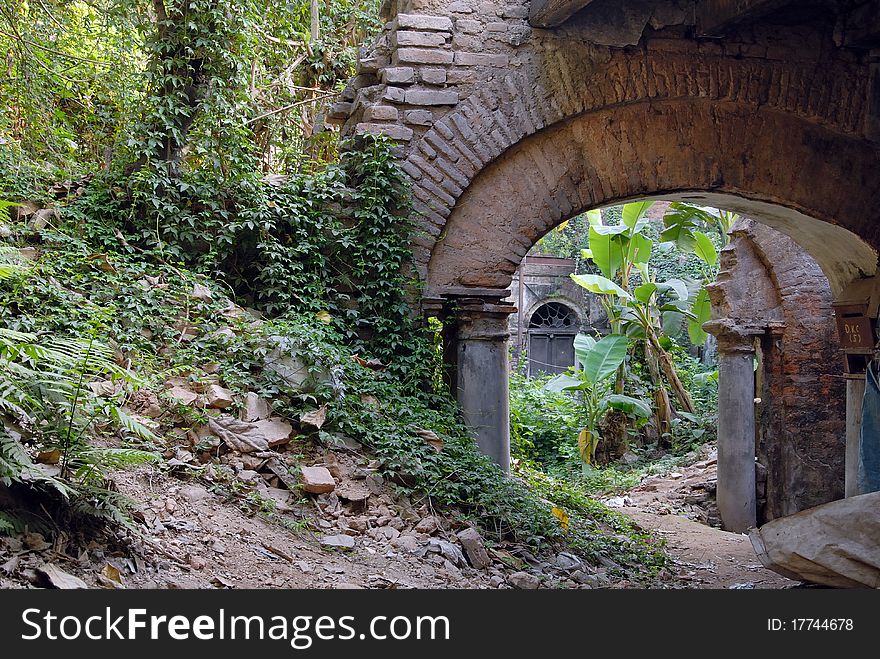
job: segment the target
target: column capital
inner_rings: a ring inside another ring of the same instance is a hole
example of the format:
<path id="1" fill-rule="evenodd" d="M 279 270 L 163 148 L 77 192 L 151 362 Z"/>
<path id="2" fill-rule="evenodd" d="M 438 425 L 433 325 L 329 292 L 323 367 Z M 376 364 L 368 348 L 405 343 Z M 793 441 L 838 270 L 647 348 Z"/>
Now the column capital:
<path id="1" fill-rule="evenodd" d="M 449 288 L 440 292 L 437 297 L 425 298 L 423 302 L 434 308 L 442 306 L 444 319 L 454 318 L 456 329 L 456 339 L 468 341 L 493 341 L 504 342 L 509 338 L 508 317 L 518 309 L 505 301 L 511 291 L 504 289 Z"/>
<path id="2" fill-rule="evenodd" d="M 766 327 L 741 323 L 729 318 L 709 320 L 702 326 L 706 331 L 716 337 L 719 353 L 730 354 L 742 354 L 755 353 L 754 340 L 756 336 L 763 335 L 766 331 Z"/>
<path id="3" fill-rule="evenodd" d="M 459 302 L 455 315 L 458 327 L 458 339 L 463 340 L 506 341 L 509 337 L 508 317 L 517 310 L 515 306 L 502 304 L 493 304 L 478 300 L 466 299 Z"/>

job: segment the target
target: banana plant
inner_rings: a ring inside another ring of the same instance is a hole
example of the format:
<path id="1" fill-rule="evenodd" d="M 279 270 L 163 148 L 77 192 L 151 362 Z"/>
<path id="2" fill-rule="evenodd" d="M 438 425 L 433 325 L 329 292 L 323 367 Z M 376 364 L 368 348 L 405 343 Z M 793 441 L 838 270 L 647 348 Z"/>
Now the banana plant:
<path id="1" fill-rule="evenodd" d="M 560 374 L 546 384 L 546 388 L 553 391 L 578 392 L 581 396 L 586 424 L 578 435 L 578 448 L 583 464 L 588 466 L 593 463 L 597 446 L 600 440 L 599 425 L 608 410 L 615 409 L 639 418 L 651 417 L 651 407 L 643 400 L 612 392 L 610 381 L 626 357 L 629 339 L 625 335 L 611 334 L 598 341 L 587 335 L 578 334 L 573 345 L 581 369 L 570 368 L 568 372 Z"/>
<path id="2" fill-rule="evenodd" d="M 571 275 L 574 282 L 590 291 L 601 295 L 614 332 L 645 342 L 652 379 L 657 389 L 663 389 L 660 369 L 685 412 L 694 413 L 695 409 L 690 395 L 678 376 L 671 358 L 659 339 L 664 334 L 673 334 L 680 326 L 683 318 L 695 319 L 696 315 L 688 307 L 688 290 L 684 281 L 676 279 L 658 283 L 648 266 L 654 242 L 644 233 L 649 221 L 644 215 L 654 202 L 633 202 L 623 206 L 621 224 L 604 226 L 600 212 L 590 212 L 589 249 L 583 251 L 583 256 L 593 262 L 602 274 Z M 667 396 L 662 392 L 658 392 L 656 399 L 660 426 L 667 424 L 672 415 Z M 631 282 L 635 273 L 639 273 L 641 284 L 632 290 Z"/>
<path id="3" fill-rule="evenodd" d="M 718 253 L 713 242 L 705 231 L 715 232 L 719 235 L 722 247 L 726 246 L 729 240 L 728 233 L 739 216 L 734 212 L 698 207 L 688 203 L 676 202 L 670 205 L 663 217 L 664 229 L 660 236 L 661 242 L 673 243 L 680 252 L 695 254 L 704 265 L 702 273 L 702 287 L 694 297 L 690 308 L 691 316 L 688 322 L 688 332 L 691 343 L 698 346 L 704 345 L 708 336 L 701 326 L 710 319 L 710 300 L 706 286 L 715 276 L 711 270 L 717 263 Z"/>

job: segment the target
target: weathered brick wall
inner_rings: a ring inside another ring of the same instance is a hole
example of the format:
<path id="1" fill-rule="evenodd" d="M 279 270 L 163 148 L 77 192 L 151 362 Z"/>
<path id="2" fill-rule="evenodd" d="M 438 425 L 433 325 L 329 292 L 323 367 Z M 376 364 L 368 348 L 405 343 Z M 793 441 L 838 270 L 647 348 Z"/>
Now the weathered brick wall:
<path id="1" fill-rule="evenodd" d="M 539 236 L 575 212 L 629 198 L 697 190 L 722 192 L 785 207 L 817 219 L 846 226 L 873 244 L 880 244 L 880 224 L 873 209 L 880 208 L 880 162 L 876 144 L 865 139 L 869 75 L 867 53 L 836 46 L 833 24 L 755 25 L 721 39 L 693 39 L 687 2 L 663 1 L 623 4 L 596 0 L 563 27 L 547 31 L 528 26 L 528 2 L 403 0 L 385 4 L 388 23 L 333 112 L 347 132 L 385 132 L 400 141 L 405 170 L 412 176 L 422 232 L 413 241 L 418 271 L 432 294 L 450 286 L 505 287 L 523 254 Z M 844 267 L 849 278 L 869 269 L 867 251 Z M 822 235 L 806 237 L 818 245 L 828 243 Z"/>
<path id="2" fill-rule="evenodd" d="M 714 315 L 752 326 L 767 326 L 767 330 L 760 340 L 756 442 L 758 519 L 761 523 L 842 497 L 844 489 L 845 423 L 845 388 L 843 366 L 831 307 L 832 295 L 828 282 L 816 262 L 790 238 L 754 221 L 746 220 L 736 223 L 729 247 L 722 251 L 720 265 L 723 273 L 713 291 Z"/>

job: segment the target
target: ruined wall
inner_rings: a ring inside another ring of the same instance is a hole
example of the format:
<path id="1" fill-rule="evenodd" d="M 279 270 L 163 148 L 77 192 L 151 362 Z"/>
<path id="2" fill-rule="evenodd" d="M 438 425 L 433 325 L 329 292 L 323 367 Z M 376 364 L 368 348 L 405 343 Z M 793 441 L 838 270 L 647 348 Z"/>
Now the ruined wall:
<path id="1" fill-rule="evenodd" d="M 721 274 L 712 290 L 713 316 L 730 319 L 739 325 L 763 328 L 765 332 L 757 337 L 759 369 L 756 373 L 756 402 L 757 516 L 760 523 L 842 497 L 844 492 L 845 422 L 845 386 L 842 361 L 831 306 L 832 296 L 829 284 L 815 261 L 786 236 L 752 220 L 741 220 L 735 225 L 729 246 L 721 252 Z"/>
<path id="2" fill-rule="evenodd" d="M 432 296 L 453 287 L 505 288 L 520 260 L 538 237 L 575 212 L 640 196 L 665 196 L 690 190 L 706 190 L 780 206 L 792 212 L 758 215 L 753 208 L 735 208 L 762 218 L 819 253 L 824 249 L 843 271 L 842 284 L 861 274 L 873 274 L 870 251 L 849 245 L 836 233 L 825 234 L 826 222 L 846 226 L 869 242 L 880 243 L 880 223 L 873 209 L 880 208 L 880 163 L 876 144 L 865 140 L 865 126 L 870 122 L 868 53 L 839 47 L 831 20 L 749 25 L 719 39 L 694 37 L 691 3 L 668 0 L 595 0 L 559 29 L 536 29 L 527 22 L 529 2 L 403 0 L 385 4 L 386 28 L 360 61 L 359 73 L 332 112 L 346 133 L 383 132 L 399 141 L 403 166 L 412 178 L 421 232 L 413 241 L 416 268 Z"/>

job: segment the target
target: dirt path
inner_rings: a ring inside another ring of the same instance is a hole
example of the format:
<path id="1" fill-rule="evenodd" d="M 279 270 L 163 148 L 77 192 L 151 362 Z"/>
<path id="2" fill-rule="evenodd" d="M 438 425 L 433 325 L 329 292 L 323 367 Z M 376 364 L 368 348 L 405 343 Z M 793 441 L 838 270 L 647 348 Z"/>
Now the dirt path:
<path id="1" fill-rule="evenodd" d="M 707 589 L 752 588 L 775 589 L 791 587 L 798 584 L 764 568 L 760 563 L 746 535 L 727 532 L 719 528 L 717 509 L 715 505 L 716 461 L 714 450 L 707 448 L 703 460 L 665 475 L 651 477 L 622 497 L 616 497 L 605 501 L 634 519 L 642 526 L 655 532 L 666 541 L 668 551 L 674 557 L 673 573 L 683 587 Z"/>
<path id="2" fill-rule="evenodd" d="M 535 588 L 633 587 L 604 577 L 604 571 L 581 565 L 584 576 L 556 563 L 578 561 L 569 555 L 539 559 L 512 546 L 505 552 L 490 551 L 487 569 L 474 569 L 466 561 L 456 535 L 462 528 L 453 520 L 395 495 L 373 475 L 363 479 L 367 457 L 327 454 L 323 459 L 335 469 L 339 482 L 337 493 L 306 497 L 267 487 L 257 479 L 258 489 L 277 503 L 269 520 L 203 477 L 180 478 L 150 465 L 116 474 L 118 490 L 138 502 L 139 539 L 122 543 L 82 542 L 63 536 L 52 546 L 37 534 L 0 539 L 0 588 L 46 586 L 46 563 L 81 580 L 86 587 L 121 588 Z M 761 567 L 746 536 L 728 533 L 712 526 L 718 519 L 714 504 L 715 462 L 710 453 L 702 461 L 663 476 L 651 477 L 625 495 L 605 501 L 664 539 L 673 560 L 662 588 L 785 588 L 795 584 Z M 256 471 L 241 470 L 238 478 L 257 477 Z M 530 584 L 519 583 L 528 576 Z"/>

